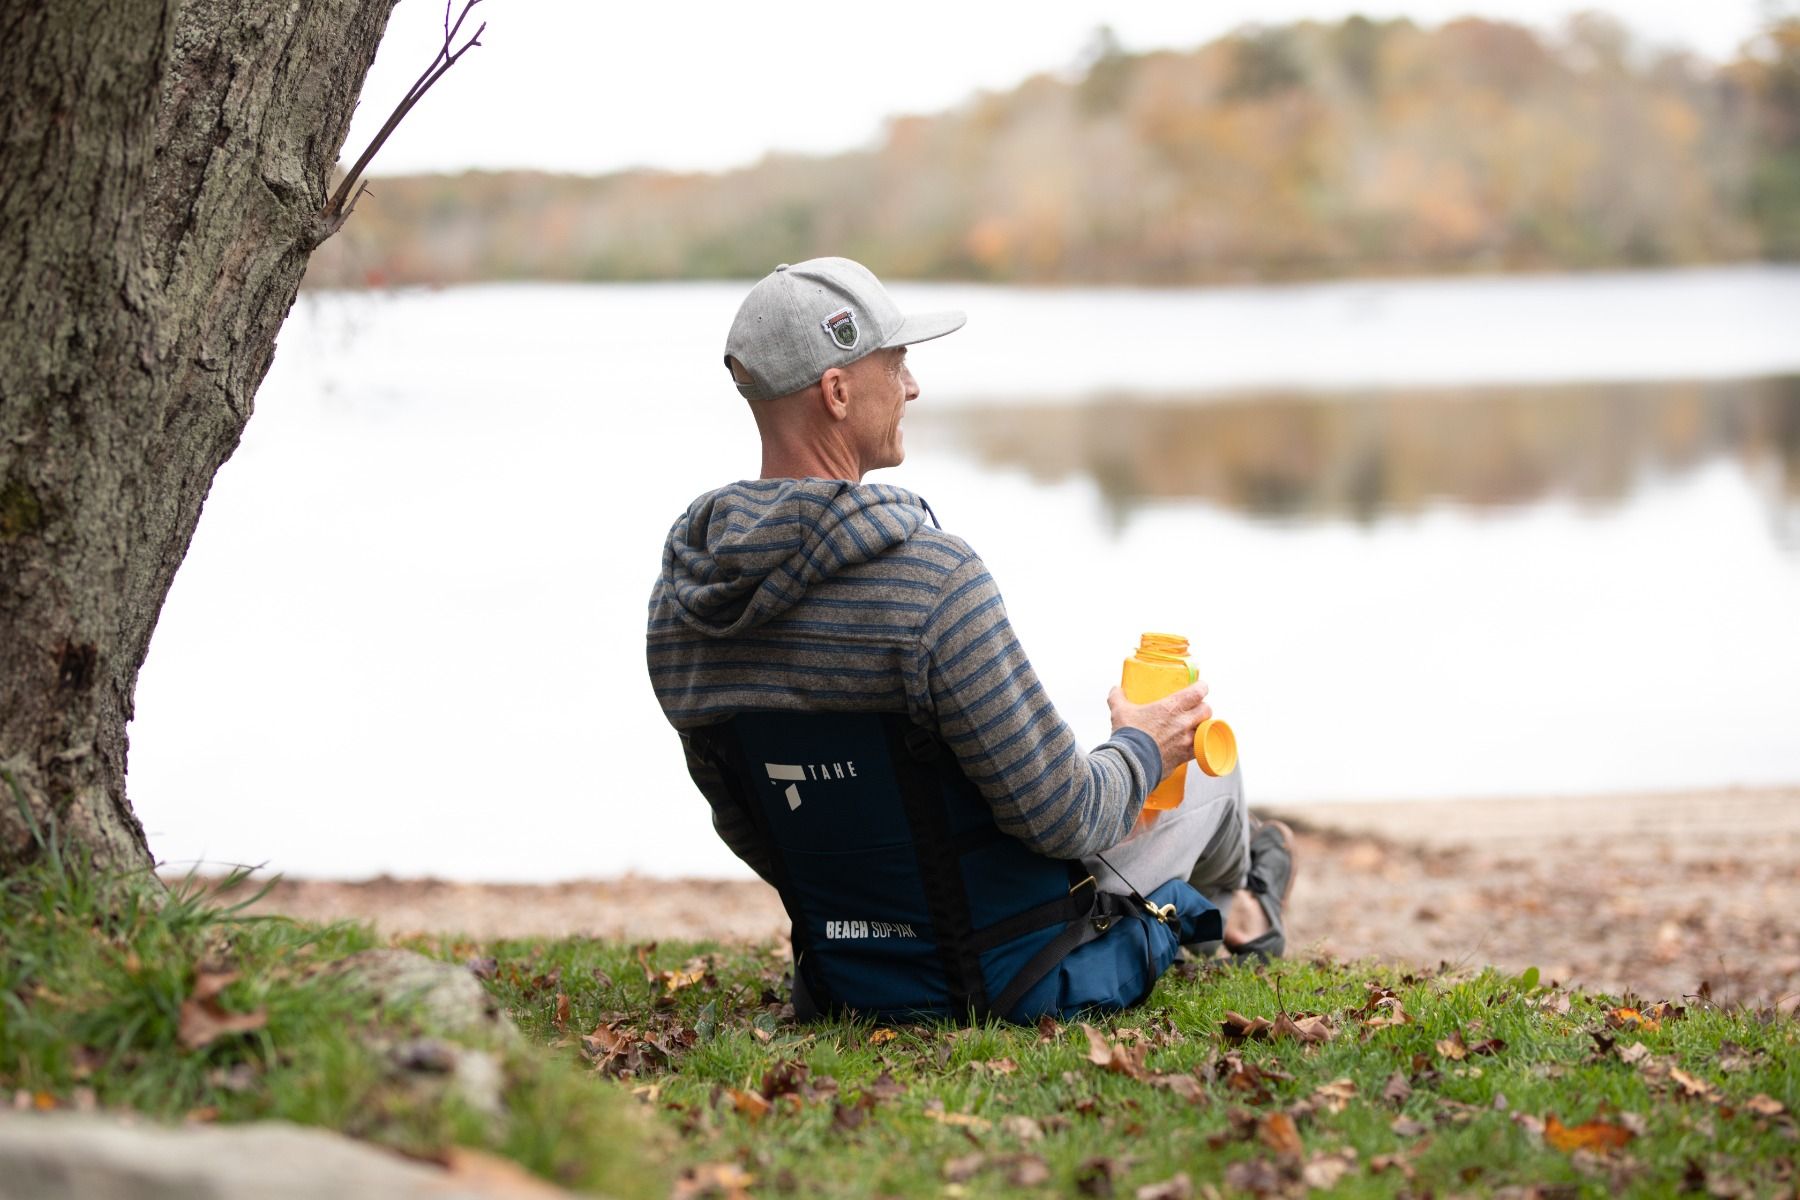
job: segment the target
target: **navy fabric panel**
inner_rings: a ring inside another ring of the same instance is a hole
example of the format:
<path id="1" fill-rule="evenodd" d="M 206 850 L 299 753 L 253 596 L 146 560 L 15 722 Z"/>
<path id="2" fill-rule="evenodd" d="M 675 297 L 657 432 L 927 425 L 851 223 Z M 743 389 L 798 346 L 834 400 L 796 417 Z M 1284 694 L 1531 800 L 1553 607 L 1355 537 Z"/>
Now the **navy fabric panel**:
<path id="1" fill-rule="evenodd" d="M 1175 880 L 1150 893 L 1146 899 L 1158 906 L 1173 902 L 1179 914 L 1180 934 L 1159 920 L 1123 918 L 1097 940 L 1077 949 L 1018 1002 L 1004 1018 L 1030 1024 L 1044 1014 L 1067 1018 L 1085 1010 L 1106 1015 L 1142 1002 L 1178 953 L 1180 942 L 1217 939 L 1220 922 L 1218 911 L 1185 881 Z"/>
<path id="2" fill-rule="evenodd" d="M 928 940 L 933 937 L 930 914 L 911 844 L 874 853 L 822 854 L 787 850 L 784 855 L 791 886 L 815 945 L 822 949 L 832 941 L 873 939 L 888 941 L 910 938 Z M 855 921 L 905 926 L 902 931 L 871 927 L 859 933 Z"/>
<path id="3" fill-rule="evenodd" d="M 1063 926 L 1059 924 L 1021 936 L 985 952 L 980 959 L 984 975 L 990 982 L 990 995 L 998 997 L 1004 988 L 1037 952 L 1062 931 Z M 1028 1019 L 1035 1022 L 1036 1014 Z"/>
<path id="4" fill-rule="evenodd" d="M 772 841 L 779 849 L 839 853 L 912 844 L 912 833 L 906 820 L 879 715 L 835 714 L 828 716 L 759 711 L 741 713 L 735 718 L 756 795 L 766 815 Z"/>
<path id="5" fill-rule="evenodd" d="M 961 861 L 964 884 L 970 905 L 972 927 L 978 930 L 1039 904 L 1056 899 L 1069 893 L 1069 873 L 1065 863 L 1033 854 L 1015 839 L 1003 837 L 966 853 Z M 991 973 L 988 977 L 991 988 L 997 979 Z M 997 981 L 1003 987 L 1007 977 Z"/>
<path id="6" fill-rule="evenodd" d="M 981 829 L 994 827 L 995 823 L 992 809 L 976 788 L 965 779 L 959 778 L 956 783 L 947 783 L 944 792 L 949 832 L 953 838 Z M 951 755 L 948 746 L 940 747 L 940 754 Z M 1014 841 L 1020 850 L 1029 853 L 1016 839 L 1008 839 Z"/>
<path id="7" fill-rule="evenodd" d="M 796 923 L 796 949 L 804 948 L 808 977 L 818 985 L 820 1003 L 882 1018 L 969 1015 L 956 1011 L 919 861 L 919 850 L 890 749 L 889 725 L 908 720 L 899 713 L 807 713 L 763 710 L 733 715 L 744 783 L 784 868 L 784 901 Z M 1034 853 L 1018 840 L 1000 833 L 986 802 L 940 746 L 934 799 L 944 805 L 950 839 L 961 851 L 956 867 L 969 905 L 968 926 L 977 932 L 1069 894 L 1070 864 Z M 1063 1017 L 1088 1009 L 1109 1013 L 1142 1001 L 1178 951 L 1177 932 L 1157 921 L 1126 917 L 1063 960 L 1004 1017 L 1028 1023 L 1047 1013 Z M 1060 921 L 986 950 L 978 960 L 988 997 L 999 996 L 1029 960 L 1066 928 Z M 1155 904 L 1175 903 L 1181 915 L 1179 942 L 1217 939 L 1219 913 L 1184 881 L 1172 881 L 1150 895 Z"/>
<path id="8" fill-rule="evenodd" d="M 832 998 L 860 1014 L 881 1018 L 956 1015 L 950 1012 L 950 997 L 935 944 L 924 941 L 887 941 L 879 943 L 846 943 L 813 953 L 815 969 Z"/>

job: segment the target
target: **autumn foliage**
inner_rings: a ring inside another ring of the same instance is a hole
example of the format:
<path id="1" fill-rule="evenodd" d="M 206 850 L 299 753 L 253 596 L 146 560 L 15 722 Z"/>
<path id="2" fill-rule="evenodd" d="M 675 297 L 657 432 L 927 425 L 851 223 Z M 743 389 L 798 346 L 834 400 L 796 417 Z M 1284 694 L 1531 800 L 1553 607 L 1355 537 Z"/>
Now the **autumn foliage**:
<path id="1" fill-rule="evenodd" d="M 1577 268 L 1733 260 L 1800 255 L 1800 20 L 1780 23 L 1723 67 L 1644 46 L 1610 19 L 1587 15 L 1553 35 L 1469 17 L 1435 28 L 1363 18 L 1246 29 L 1188 52 L 1125 53 L 1102 32 L 1076 71 L 1032 77 L 1009 92 L 978 95 L 948 113 L 893 118 L 872 147 L 823 159 L 780 156 L 722 175 L 638 171 L 592 179 L 517 172 L 384 180 L 350 229 L 315 255 L 311 283 L 332 286 L 509 279 L 630 279 L 757 276 L 778 260 L 829 252 L 853 255 L 886 276 L 1042 282 L 1175 282 L 1454 270 Z"/>

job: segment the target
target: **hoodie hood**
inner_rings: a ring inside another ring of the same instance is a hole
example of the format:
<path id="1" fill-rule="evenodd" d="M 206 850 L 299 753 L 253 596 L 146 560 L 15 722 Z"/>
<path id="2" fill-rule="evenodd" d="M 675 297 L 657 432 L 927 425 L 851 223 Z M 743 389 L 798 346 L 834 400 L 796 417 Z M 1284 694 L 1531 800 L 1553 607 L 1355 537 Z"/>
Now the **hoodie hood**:
<path id="1" fill-rule="evenodd" d="M 671 528 L 663 555 L 661 591 L 686 624 L 714 637 L 732 637 L 776 619 L 799 601 L 808 588 L 848 566 L 872 560 L 911 537 L 925 521 L 930 509 L 920 497 L 899 487 L 811 479 L 742 481 L 700 496 Z"/>

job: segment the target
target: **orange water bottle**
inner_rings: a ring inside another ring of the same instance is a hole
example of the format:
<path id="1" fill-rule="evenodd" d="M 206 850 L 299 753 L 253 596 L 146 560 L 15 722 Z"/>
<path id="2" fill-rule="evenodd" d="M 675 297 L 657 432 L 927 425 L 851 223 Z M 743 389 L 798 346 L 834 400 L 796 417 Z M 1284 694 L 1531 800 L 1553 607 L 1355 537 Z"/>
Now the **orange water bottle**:
<path id="1" fill-rule="evenodd" d="M 1159 633 L 1143 633 L 1137 652 L 1124 661 L 1121 683 L 1127 701 L 1140 705 L 1161 699 L 1198 680 L 1198 668 L 1188 659 L 1189 643 L 1183 636 Z M 1208 776 L 1228 775 L 1238 763 L 1235 736 L 1226 722 L 1213 718 L 1201 722 L 1194 735 L 1195 760 Z M 1176 808 L 1184 798 L 1187 763 L 1182 763 L 1155 788 L 1144 804 L 1147 810 L 1164 810 Z"/>

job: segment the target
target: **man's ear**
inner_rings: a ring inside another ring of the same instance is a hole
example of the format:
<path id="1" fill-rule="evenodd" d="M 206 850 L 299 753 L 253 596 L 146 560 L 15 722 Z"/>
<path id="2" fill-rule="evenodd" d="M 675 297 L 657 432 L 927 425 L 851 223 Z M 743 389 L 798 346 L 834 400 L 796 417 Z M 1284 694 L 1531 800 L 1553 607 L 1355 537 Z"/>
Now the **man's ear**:
<path id="1" fill-rule="evenodd" d="M 840 368 L 830 368 L 821 377 L 819 385 L 821 389 L 824 407 L 827 414 L 833 421 L 842 421 L 847 417 L 850 398 L 850 381 L 848 372 Z"/>

